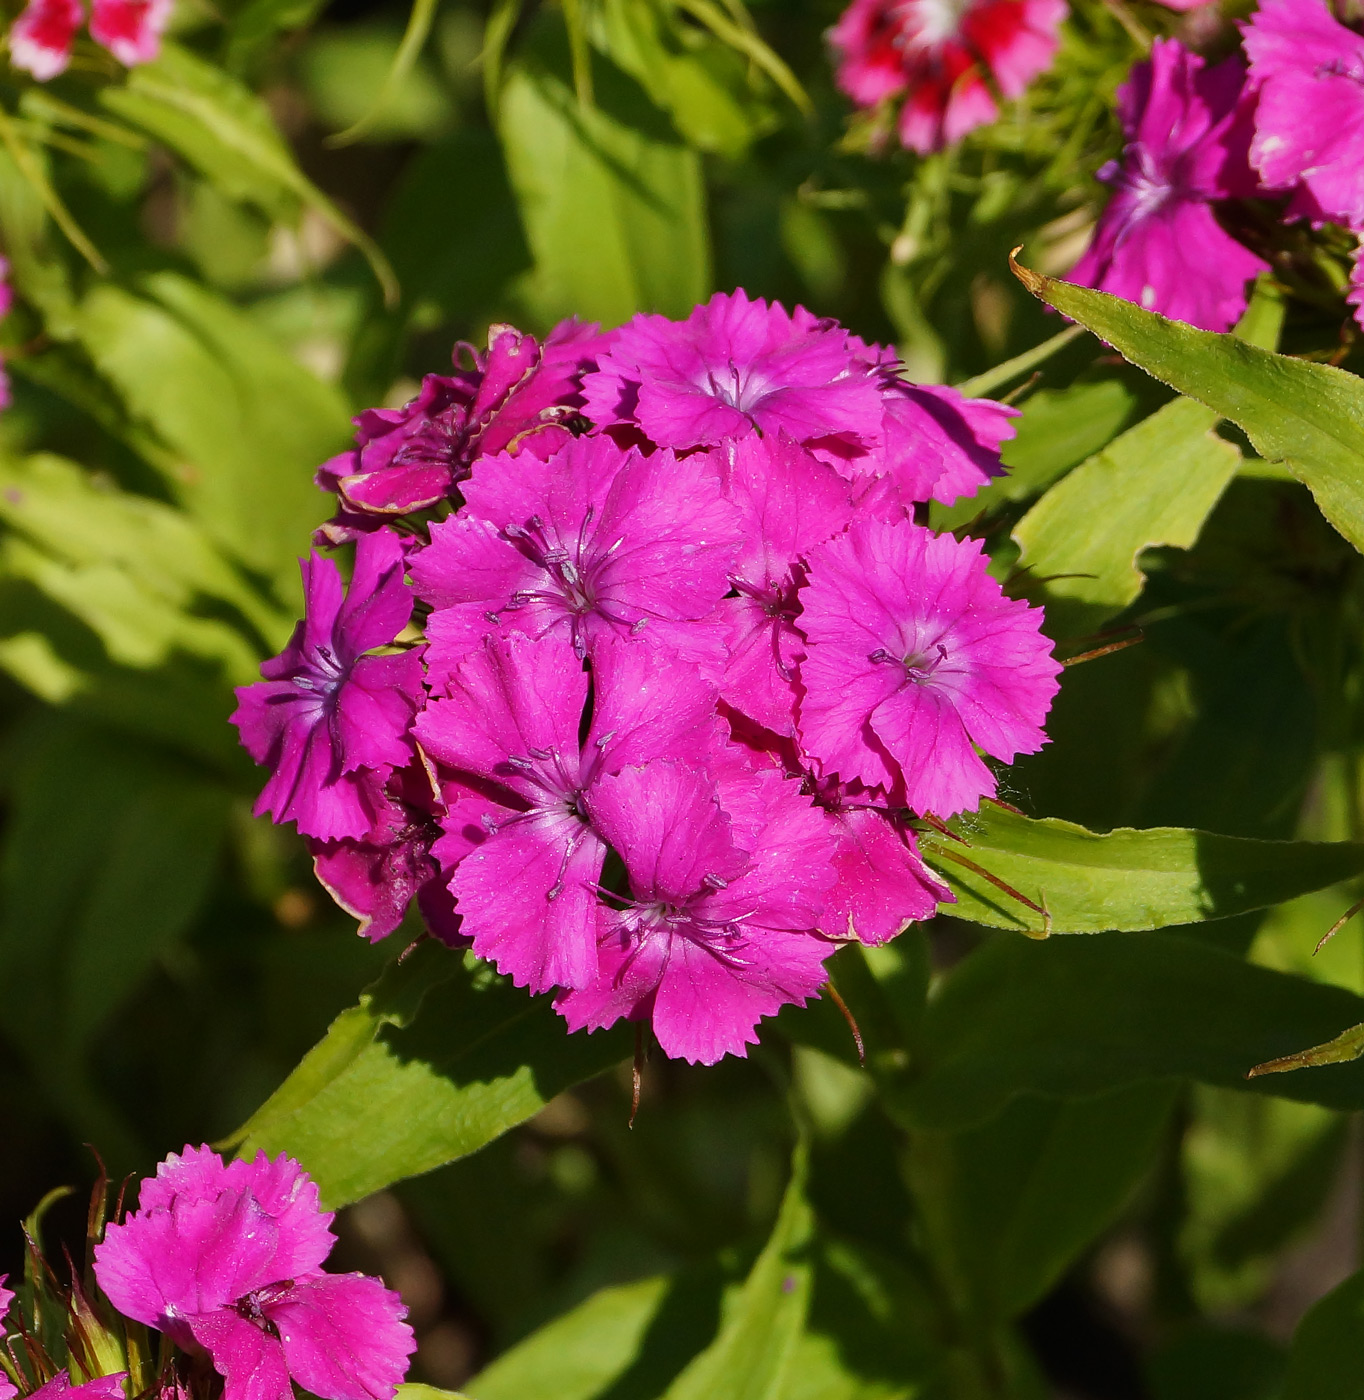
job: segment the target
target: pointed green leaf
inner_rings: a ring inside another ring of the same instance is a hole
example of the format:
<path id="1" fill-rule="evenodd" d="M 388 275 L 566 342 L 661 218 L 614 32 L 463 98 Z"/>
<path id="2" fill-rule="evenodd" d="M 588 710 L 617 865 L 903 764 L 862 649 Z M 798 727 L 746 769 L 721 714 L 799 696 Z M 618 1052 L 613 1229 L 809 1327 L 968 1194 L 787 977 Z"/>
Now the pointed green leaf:
<path id="1" fill-rule="evenodd" d="M 725 1315 L 723 1324 L 715 1341 L 688 1366 L 666 1392 L 664 1400 L 775 1400 L 782 1394 L 803 1329 L 811 1293 L 813 1270 L 811 1247 L 815 1222 L 804 1193 L 808 1155 L 804 1143 L 794 1153 L 792 1174 L 771 1237 Z"/>
<path id="2" fill-rule="evenodd" d="M 1240 464 L 1239 450 L 1215 434 L 1217 413 L 1185 397 L 1161 408 L 1069 473 L 1032 507 L 1012 532 L 1021 549 L 1020 564 L 1030 569 L 1048 607 L 1048 617 L 1062 635 L 1091 632 L 1138 597 L 1146 583 L 1137 561 L 1145 548 L 1166 545 L 1187 549 L 1195 543 L 1204 523 Z"/>
<path id="3" fill-rule="evenodd" d="M 466 1155 L 533 1115 L 558 1093 L 617 1064 L 629 1055 L 633 1037 L 630 1027 L 571 1035 L 545 998 L 532 998 L 479 962 L 428 942 L 394 967 L 353 1008 L 341 1014 L 321 1042 L 233 1139 L 243 1154 L 286 1152 L 302 1161 L 318 1182 L 324 1202 L 331 1209 Z"/>
<path id="4" fill-rule="evenodd" d="M 1173 934 L 1151 933 L 1039 942 L 997 937 L 953 970 L 929 1005 L 920 1056 L 911 1084 L 886 1089 L 898 1111 L 924 1126 L 952 1129 L 984 1121 L 1019 1093 L 1081 1098 L 1153 1079 L 1176 1077 L 1340 1108 L 1364 1108 L 1364 1061 L 1246 1080 L 1251 1068 L 1364 1021 L 1364 999 L 1341 988 L 1254 966 L 1217 947 Z"/>
<path id="5" fill-rule="evenodd" d="M 1039 275 L 1015 265 L 1016 274 L 1036 296 L 1082 324 L 1153 376 L 1240 426 L 1265 460 L 1283 463 L 1308 486 L 1325 516 L 1358 549 L 1364 550 L 1364 383 L 1356 376 L 1336 368 L 1272 353 L 1232 335 L 1219 335 L 1160 317 L 1120 298 Z"/>
<path id="6" fill-rule="evenodd" d="M 1231 837 L 1182 828 L 1120 829 L 1101 835 L 1060 819 L 1034 819 L 987 802 L 977 814 L 956 819 L 952 825 L 961 842 L 929 834 L 921 838 L 925 854 L 951 884 L 958 903 L 946 909 L 957 918 L 1034 934 L 1148 930 L 1226 917 L 1272 906 L 1364 873 L 1364 843 L 1280 842 Z M 979 871 L 987 872 L 1016 893 L 1007 893 Z"/>
<path id="7" fill-rule="evenodd" d="M 1247 1072 L 1248 1078 L 1317 1066 L 1351 1062 L 1364 1056 L 1364 1024 L 1350 1028 L 1326 1043 L 1260 1064 Z"/>

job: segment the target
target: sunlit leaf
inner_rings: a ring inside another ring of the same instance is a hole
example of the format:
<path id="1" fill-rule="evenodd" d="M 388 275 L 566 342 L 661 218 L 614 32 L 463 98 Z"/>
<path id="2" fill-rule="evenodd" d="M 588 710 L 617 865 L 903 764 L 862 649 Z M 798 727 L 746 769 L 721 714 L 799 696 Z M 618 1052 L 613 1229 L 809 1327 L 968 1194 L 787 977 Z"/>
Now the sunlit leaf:
<path id="1" fill-rule="evenodd" d="M 985 804 L 977 814 L 956 819 L 952 825 L 962 841 L 930 833 L 923 838 L 927 854 L 951 885 L 959 902 L 949 910 L 956 918 L 1038 934 L 1152 929 L 1228 917 L 1277 904 L 1364 872 L 1364 844 L 1261 841 L 1177 828 L 1121 829 L 1100 835 L 1060 819 L 1032 819 L 993 804 Z M 1010 890 L 1032 902 L 1032 908 L 1016 899 Z M 1009 888 L 990 881 L 982 870 Z"/>
<path id="2" fill-rule="evenodd" d="M 1232 335 L 1219 335 L 1158 316 L 1117 297 L 1039 275 L 1015 265 L 1016 273 L 1032 293 L 1082 324 L 1149 373 L 1240 426 L 1265 460 L 1284 463 L 1310 490 L 1326 517 L 1358 549 L 1364 549 L 1364 383 L 1357 376 L 1332 367 L 1272 353 Z"/>
<path id="3" fill-rule="evenodd" d="M 1065 476 L 1030 509 L 1012 532 L 1021 549 L 1020 565 L 1031 570 L 1031 580 L 1048 605 L 1048 616 L 1061 634 L 1091 631 L 1134 601 L 1146 583 L 1137 561 L 1144 548 L 1165 545 L 1189 549 L 1240 463 L 1238 449 L 1215 434 L 1216 413 L 1189 399 L 1179 398 L 1157 411 Z"/>

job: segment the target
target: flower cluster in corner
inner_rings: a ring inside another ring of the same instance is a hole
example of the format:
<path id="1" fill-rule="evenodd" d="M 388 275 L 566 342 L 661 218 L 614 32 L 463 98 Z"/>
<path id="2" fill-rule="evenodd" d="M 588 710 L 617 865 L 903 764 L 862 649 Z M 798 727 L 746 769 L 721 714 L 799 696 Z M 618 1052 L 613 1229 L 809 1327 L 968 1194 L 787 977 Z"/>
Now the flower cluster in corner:
<path id="1" fill-rule="evenodd" d="M 336 1242 L 313 1181 L 297 1162 L 283 1155 L 225 1162 L 208 1147 L 188 1148 L 161 1161 L 153 1178 L 142 1181 L 137 1210 L 105 1226 L 103 1182 L 96 1192 L 90 1215 L 93 1268 L 61 1290 L 52 1270 L 42 1265 L 23 1308 L 0 1278 L 0 1400 L 292 1400 L 295 1382 L 320 1400 L 393 1400 L 416 1344 L 400 1298 L 372 1276 L 326 1273 L 321 1266 Z M 141 1327 L 154 1327 L 166 1340 L 155 1362 Z"/>
<path id="2" fill-rule="evenodd" d="M 1241 28 L 1244 51 L 1212 65 L 1174 39 L 1155 41 L 1150 60 L 1136 65 L 1119 94 L 1119 114 L 1127 141 L 1121 157 L 1099 172 L 1115 193 L 1100 217 L 1090 248 L 1069 276 L 1073 282 L 1102 289 L 1204 329 L 1225 332 L 1245 309 L 1247 282 L 1269 264 L 1224 228 L 1217 215 L 1227 201 L 1255 198 L 1279 203 L 1279 218 L 1364 232 L 1364 37 L 1338 20 L 1324 0 L 1266 0 Z M 1363 325 L 1359 286 L 1364 277 L 1357 257 L 1348 297 Z"/>
<path id="3" fill-rule="evenodd" d="M 355 449 L 325 464 L 317 479 L 339 502 L 318 543 L 356 543 L 348 588 L 335 562 L 316 554 L 302 563 L 308 610 L 289 645 L 240 696 L 234 720 L 251 755 L 270 770 L 257 810 L 296 824 L 313 851 L 317 876 L 372 940 L 394 932 L 415 900 L 433 934 L 472 951 L 533 992 L 550 994 L 571 1028 L 601 1028 L 625 1018 L 649 1025 L 666 1054 L 704 1063 L 747 1051 L 761 1018 L 819 993 L 826 959 L 841 941 L 883 942 L 951 896 L 920 857 L 912 819 L 946 820 L 996 793 L 996 763 L 1038 750 L 1059 670 L 1036 609 L 1005 595 L 979 545 L 919 524 L 931 499 L 950 503 L 996 477 L 1014 410 L 901 378 L 893 351 L 863 342 L 836 323 L 738 293 L 718 295 L 680 322 L 643 314 L 612 333 L 567 323 L 541 342 L 502 326 L 450 376 L 429 376 L 411 405 L 360 415 Z"/>
<path id="4" fill-rule="evenodd" d="M 83 0 L 29 0 L 7 35 L 11 66 L 27 72 L 42 83 L 63 73 L 69 65 L 75 38 L 86 16 Z M 126 67 L 151 62 L 160 53 L 161 37 L 170 19 L 173 0 L 91 0 L 89 27 L 90 36 Z"/>

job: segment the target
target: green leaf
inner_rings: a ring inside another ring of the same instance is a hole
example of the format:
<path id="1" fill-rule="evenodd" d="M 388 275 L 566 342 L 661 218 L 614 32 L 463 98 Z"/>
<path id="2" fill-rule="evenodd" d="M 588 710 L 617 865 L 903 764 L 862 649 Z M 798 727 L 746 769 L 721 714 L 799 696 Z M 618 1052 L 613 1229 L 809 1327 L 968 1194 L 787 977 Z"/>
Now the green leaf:
<path id="1" fill-rule="evenodd" d="M 570 1035 L 545 998 L 532 998 L 483 964 L 428 942 L 386 973 L 357 1006 L 343 1013 L 290 1077 L 233 1138 L 243 1154 L 284 1151 L 301 1160 L 316 1179 L 329 1209 L 469 1154 L 538 1111 L 559 1092 L 616 1064 L 629 1055 L 633 1032 L 626 1026 L 600 1033 Z"/>
<path id="2" fill-rule="evenodd" d="M 688 1366 L 665 1393 L 665 1400 L 774 1400 L 783 1394 L 804 1325 L 812 1287 L 813 1266 L 810 1251 L 815 1223 L 804 1193 L 809 1150 L 802 1142 L 794 1153 L 792 1174 L 771 1237 L 727 1311 L 717 1339 Z"/>
<path id="3" fill-rule="evenodd" d="M 1239 450 L 1215 434 L 1217 413 L 1182 397 L 1164 406 L 1064 477 L 1033 506 L 1014 529 L 1021 565 L 1030 568 L 1048 606 L 1048 620 L 1062 633 L 1088 633 L 1132 602 L 1146 585 L 1137 560 L 1144 549 L 1161 545 L 1189 549 L 1240 463 Z"/>
<path id="4" fill-rule="evenodd" d="M 1264 459 L 1283 463 L 1308 486 L 1325 516 L 1358 550 L 1364 547 L 1364 382 L 1343 370 L 1271 353 L 1232 335 L 1219 335 L 1160 317 L 1119 298 L 1036 274 L 1015 264 L 1016 273 L 1033 294 L 1087 327 L 1142 369 L 1240 426 Z"/>
<path id="5" fill-rule="evenodd" d="M 165 43 L 158 59 L 130 70 L 125 86 L 108 85 L 100 89 L 100 101 L 123 120 L 165 144 L 191 164 L 232 199 L 253 203 L 272 218 L 286 218 L 299 205 L 313 209 L 338 235 L 356 246 L 368 261 L 388 301 L 395 302 L 399 291 L 386 259 L 373 241 L 303 174 L 261 99 L 227 73 L 174 44 Z"/>
<path id="6" fill-rule="evenodd" d="M 1256 967 L 1212 945 L 1169 934 L 1135 934 L 1042 942 L 997 937 L 955 969 L 929 1005 L 919 1066 L 907 1088 L 889 1087 L 897 1110 L 923 1126 L 952 1129 L 983 1122 L 1017 1094 L 1034 1093 L 1074 1098 L 1111 1091 L 1146 1080 L 1178 1076 L 1340 1108 L 1364 1106 L 1364 1064 L 1338 1065 L 1299 1075 L 1246 1080 L 1248 1069 L 1299 1045 L 1324 1039 L 1340 1027 L 1364 1020 L 1364 1000 L 1345 990 Z"/>
<path id="7" fill-rule="evenodd" d="M 945 909 L 957 918 L 1033 934 L 1147 930 L 1227 917 L 1271 906 L 1364 872 L 1364 843 L 1262 841 L 1178 828 L 1120 829 L 1101 835 L 1060 819 L 1032 819 L 987 802 L 977 814 L 956 819 L 951 827 L 965 842 L 924 835 L 922 850 L 950 883 L 958 903 Z M 1037 907 L 1028 907 L 962 862 L 970 862 L 993 875 Z"/>
<path id="8" fill-rule="evenodd" d="M 468 1400 L 463 1392 L 456 1392 L 420 1383 L 405 1383 L 397 1387 L 396 1400 Z"/>
<path id="9" fill-rule="evenodd" d="M 524 291 L 537 316 L 546 323 L 571 314 L 616 325 L 642 309 L 680 317 L 708 294 L 711 276 L 703 178 L 698 154 L 679 141 L 670 123 L 633 79 L 600 56 L 594 55 L 595 106 L 583 107 L 574 93 L 562 27 L 546 14 L 509 68 L 500 101 L 499 131 L 535 266 Z"/>
<path id="10" fill-rule="evenodd" d="M 296 592 L 294 557 L 306 550 L 310 531 L 326 513 L 326 502 L 311 480 L 317 464 L 342 446 L 349 435 L 346 406 L 340 394 L 294 361 L 251 319 L 201 286 L 169 272 L 145 278 L 143 297 L 106 283 L 93 288 L 82 305 L 77 326 L 80 340 L 102 373 L 117 386 L 134 418 L 148 427 L 173 455 L 151 463 L 166 472 L 171 489 L 211 536 L 240 560 L 276 579 L 290 597 Z"/>
<path id="11" fill-rule="evenodd" d="M 1281 1400 L 1364 1400 L 1364 1367 L 1360 1365 L 1361 1339 L 1364 1334 L 1364 1271 L 1349 1278 L 1309 1309 L 1294 1335 Z"/>
<path id="12" fill-rule="evenodd" d="M 1249 1078 L 1324 1065 L 1347 1063 L 1364 1056 L 1364 1023 L 1350 1028 L 1327 1042 L 1256 1066 L 1247 1072 Z"/>

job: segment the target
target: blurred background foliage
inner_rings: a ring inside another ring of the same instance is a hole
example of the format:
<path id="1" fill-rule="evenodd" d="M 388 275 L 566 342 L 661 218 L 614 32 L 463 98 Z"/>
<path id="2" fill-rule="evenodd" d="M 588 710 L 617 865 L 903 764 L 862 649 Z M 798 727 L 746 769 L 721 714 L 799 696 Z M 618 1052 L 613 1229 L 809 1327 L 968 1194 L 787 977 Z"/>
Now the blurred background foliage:
<path id="1" fill-rule="evenodd" d="M 0 331 L 15 402 L 0 418 L 0 1220 L 18 1220 L 54 1182 L 90 1179 L 89 1142 L 122 1174 L 184 1143 L 222 1138 L 249 1115 L 385 962 L 318 891 L 299 842 L 249 815 L 258 779 L 227 724 L 232 690 L 287 638 L 299 600 L 295 560 L 326 508 L 310 471 L 347 440 L 352 412 L 405 400 L 461 339 L 478 345 L 498 319 L 538 333 L 566 314 L 614 325 L 642 308 L 679 316 L 718 287 L 802 303 L 900 351 L 913 377 L 1017 394 L 1024 412 L 1006 480 L 937 520 L 981 533 L 1007 570 L 1014 527 L 1041 494 L 1171 397 L 1086 336 L 996 373 L 1062 329 L 1007 273 L 1010 248 L 1043 271 L 1062 271 L 1083 248 L 1099 198 L 1093 174 L 1118 146 L 1111 96 L 1150 34 L 1190 23 L 1152 4 L 1076 2 L 1056 67 L 999 121 L 951 151 L 919 161 L 888 147 L 875 114 L 850 121 L 826 60 L 832 0 L 493 0 L 181 0 L 163 57 L 126 75 L 92 47 L 42 89 L 0 74 L 0 235 L 20 300 Z M 729 1320 L 754 1307 L 769 1230 L 799 1257 L 807 1322 L 782 1399 L 1052 1393 L 1117 1400 L 1265 1400 L 1278 1392 L 1287 1341 L 1307 1308 L 1357 1267 L 1364 1157 L 1356 1113 L 1242 1090 L 1144 1051 L 1176 1013 L 1156 1002 L 1133 1043 L 1101 1052 L 1058 1038 L 1048 1094 L 982 1087 L 977 1116 L 913 1132 L 851 1063 L 847 1029 L 827 1007 L 781 1020 L 750 1059 L 704 1070 L 651 1062 L 638 1121 L 628 1129 L 629 1072 L 596 1078 L 473 1156 L 354 1206 L 343 1218 L 345 1265 L 381 1269 L 409 1300 L 421 1339 L 416 1378 L 469 1391 L 485 1400 L 649 1400 Z M 1068 673 L 1045 752 L 1012 770 L 1011 802 L 1093 827 L 1172 824 L 1256 837 L 1362 838 L 1361 563 L 1296 483 L 1244 462 L 1191 548 L 1148 551 L 1140 596 L 1105 627 L 1141 622 L 1144 644 Z M 925 989 L 958 986 L 987 1063 L 1008 1064 L 1027 1029 L 989 996 L 988 977 L 1026 979 L 1056 953 L 942 918 L 869 961 L 897 1016 L 922 1018 Z M 1312 958 L 1310 949 L 1357 892 L 1339 889 L 1172 936 L 1273 971 L 1364 992 L 1358 927 Z M 1336 307 L 1301 296 L 1269 340 L 1353 362 Z M 783 1207 L 796 1121 L 807 1125 L 803 1196 Z M 1038 1021 L 1061 1014 L 1060 976 L 1031 994 Z M 1102 959 L 1157 935 L 1100 935 L 1086 943 Z M 1079 608 L 1052 623 L 1071 644 L 1098 625 Z M 0 1270 L 18 1266 L 19 1238 L 0 1235 Z M 779 1301 L 756 1321 L 773 1337 L 786 1325 Z"/>

